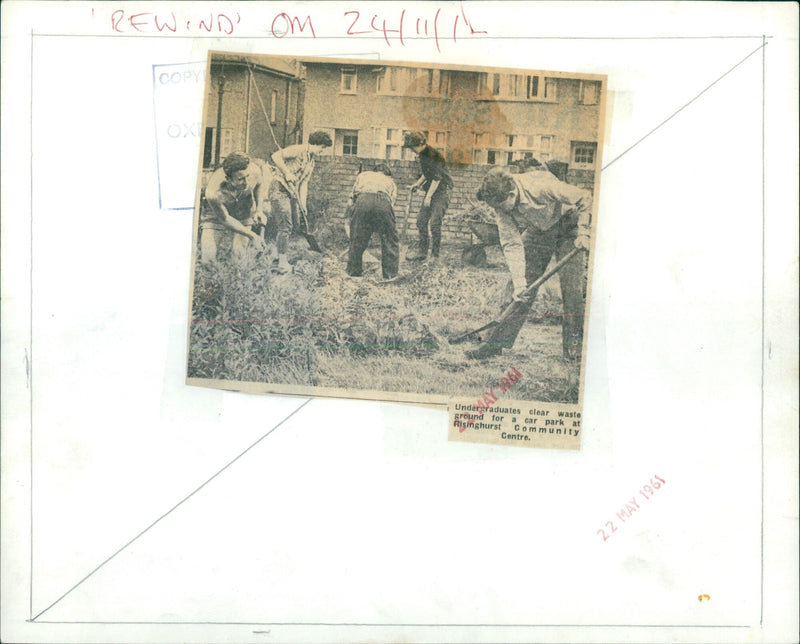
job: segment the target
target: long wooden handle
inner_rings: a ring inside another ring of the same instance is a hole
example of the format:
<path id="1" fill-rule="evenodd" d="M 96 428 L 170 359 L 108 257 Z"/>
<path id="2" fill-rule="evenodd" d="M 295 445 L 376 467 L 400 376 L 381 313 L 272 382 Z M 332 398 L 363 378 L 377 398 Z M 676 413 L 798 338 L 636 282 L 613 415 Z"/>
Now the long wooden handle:
<path id="1" fill-rule="evenodd" d="M 479 328 L 449 339 L 449 344 L 460 344 L 476 334 L 499 325 L 515 312 L 520 303 L 517 301 L 512 301 L 504 310 L 499 318 L 493 320 Z M 523 295 L 529 295 L 537 289 L 555 274 L 559 272 L 571 259 L 582 250 L 578 248 L 574 248 L 560 260 L 549 270 L 543 274 L 523 291 Z"/>

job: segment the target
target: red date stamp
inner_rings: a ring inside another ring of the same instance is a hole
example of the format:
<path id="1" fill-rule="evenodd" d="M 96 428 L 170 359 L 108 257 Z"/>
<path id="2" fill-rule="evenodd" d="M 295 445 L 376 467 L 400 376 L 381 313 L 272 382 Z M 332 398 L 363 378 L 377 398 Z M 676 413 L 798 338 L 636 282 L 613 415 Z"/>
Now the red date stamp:
<path id="1" fill-rule="evenodd" d="M 487 411 L 499 400 L 499 396 L 495 392 L 495 388 L 499 389 L 498 393 L 502 394 L 510 391 L 512 387 L 522 379 L 523 375 L 517 368 L 511 368 L 494 386 L 489 388 L 476 402 L 472 407 L 470 414 L 465 414 L 467 420 L 455 420 L 460 433 L 475 423 L 477 418 Z"/>
<path id="2" fill-rule="evenodd" d="M 635 495 L 626 501 L 626 502 L 616 514 L 617 518 L 624 523 L 632 517 L 634 513 L 641 509 L 637 495 Z M 656 490 L 658 490 L 665 484 L 665 480 L 657 475 L 653 476 L 648 484 L 643 485 L 638 492 L 643 499 L 649 501 L 654 495 Z M 604 543 L 617 529 L 612 520 L 604 523 L 608 532 L 602 528 L 597 530 L 597 534 L 601 536 Z"/>

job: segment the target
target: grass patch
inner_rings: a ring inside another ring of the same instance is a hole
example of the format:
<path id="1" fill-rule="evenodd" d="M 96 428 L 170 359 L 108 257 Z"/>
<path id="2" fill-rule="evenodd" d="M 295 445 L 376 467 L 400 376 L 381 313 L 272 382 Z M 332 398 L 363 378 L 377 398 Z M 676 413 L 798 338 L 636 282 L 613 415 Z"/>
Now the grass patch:
<path id="1" fill-rule="evenodd" d="M 513 366 L 525 375 L 510 396 L 517 400 L 577 402 L 579 365 L 562 360 L 560 298 L 553 282 L 541 287 L 529 322 L 524 326 L 513 349 L 484 361 L 468 361 L 463 352 L 474 344 L 448 345 L 447 338 L 477 328 L 499 315 L 509 296 L 508 273 L 498 248 L 488 248 L 489 268 L 461 265 L 459 246 L 445 246 L 440 263 L 422 264 L 402 263 L 400 280 L 383 284 L 378 263 L 366 263 L 364 277 L 354 278 L 345 275 L 344 246 L 336 230 L 319 229 L 326 242 L 324 256 L 308 250 L 304 239 L 292 239 L 289 256 L 294 272 L 280 277 L 270 274 L 272 256 L 266 253 L 252 257 L 239 267 L 226 262 L 196 268 L 188 366 L 190 377 L 303 385 L 330 388 L 472 397 L 481 394 Z"/>

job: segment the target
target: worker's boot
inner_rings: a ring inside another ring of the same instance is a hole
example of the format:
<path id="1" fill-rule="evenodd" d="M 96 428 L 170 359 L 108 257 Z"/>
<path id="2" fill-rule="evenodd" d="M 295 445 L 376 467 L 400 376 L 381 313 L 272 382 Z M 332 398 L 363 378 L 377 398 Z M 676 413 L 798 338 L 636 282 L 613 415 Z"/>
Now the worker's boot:
<path id="1" fill-rule="evenodd" d="M 287 257 L 285 253 L 281 253 L 278 257 L 277 264 L 272 267 L 272 272 L 278 274 L 282 275 L 287 273 L 291 271 L 291 267 L 288 261 Z"/>
<path id="2" fill-rule="evenodd" d="M 484 343 L 478 348 L 466 351 L 465 354 L 466 358 L 471 359 L 484 359 L 497 356 L 501 354 L 502 348 L 496 344 Z"/>
<path id="3" fill-rule="evenodd" d="M 428 239 L 420 239 L 417 254 L 407 257 L 407 260 L 412 262 L 423 261 L 427 258 L 428 248 Z"/>

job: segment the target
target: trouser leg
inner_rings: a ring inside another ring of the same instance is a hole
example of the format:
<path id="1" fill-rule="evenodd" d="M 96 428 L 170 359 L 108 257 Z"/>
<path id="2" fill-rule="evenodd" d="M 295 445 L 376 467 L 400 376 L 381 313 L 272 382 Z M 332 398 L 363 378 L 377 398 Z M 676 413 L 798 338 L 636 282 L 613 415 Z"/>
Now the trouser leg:
<path id="1" fill-rule="evenodd" d="M 239 233 L 233 233 L 231 252 L 232 254 L 232 259 L 236 262 L 241 262 L 245 259 L 250 242 L 250 238 Z"/>
<path id="2" fill-rule="evenodd" d="M 279 183 L 277 186 L 273 184 L 270 189 L 271 215 L 277 228 L 276 245 L 279 254 L 285 254 L 288 249 L 288 243 L 292 230 L 292 200 Z"/>
<path id="3" fill-rule="evenodd" d="M 399 270 L 399 240 L 394 212 L 389 202 L 385 200 L 380 210 L 378 221 L 381 240 L 381 251 L 382 273 L 384 279 L 390 279 L 396 276 Z"/>
<path id="4" fill-rule="evenodd" d="M 201 263 L 205 264 L 214 263 L 217 259 L 218 244 L 222 231 L 216 229 L 202 227 L 200 236 Z"/>
<path id="5" fill-rule="evenodd" d="M 373 230 L 369 224 L 370 215 L 369 211 L 366 207 L 365 196 L 360 196 L 354 207 L 354 211 L 350 224 L 350 240 L 347 269 L 347 273 L 352 276 L 361 276 L 363 273 L 363 254 L 367 247 Z"/>
<path id="6" fill-rule="evenodd" d="M 586 257 L 584 253 L 579 253 L 566 264 L 559 273 L 561 291 L 563 307 L 562 337 L 564 358 L 576 360 L 581 358 L 583 345 L 583 334 L 585 302 Z M 568 237 L 560 242 L 556 255 L 560 259 L 572 250 L 574 246 L 574 237 Z"/>
<path id="7" fill-rule="evenodd" d="M 450 190 L 444 187 L 440 187 L 432 197 L 430 211 L 431 255 L 435 257 L 439 256 L 441 241 L 441 233 L 443 218 L 449 204 Z"/>
<path id="8" fill-rule="evenodd" d="M 423 257 L 427 256 L 429 245 L 429 238 L 428 227 L 431 216 L 431 206 L 422 206 L 417 216 L 417 226 L 419 237 L 419 256 Z"/>

